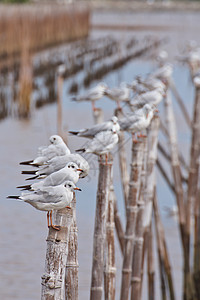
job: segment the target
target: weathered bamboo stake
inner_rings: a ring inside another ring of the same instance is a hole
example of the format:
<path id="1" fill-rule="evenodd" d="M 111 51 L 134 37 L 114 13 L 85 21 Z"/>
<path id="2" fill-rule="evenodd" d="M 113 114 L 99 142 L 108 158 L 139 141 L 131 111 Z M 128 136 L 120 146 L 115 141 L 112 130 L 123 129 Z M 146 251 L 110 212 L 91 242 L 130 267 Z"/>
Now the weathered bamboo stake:
<path id="1" fill-rule="evenodd" d="M 143 156 L 144 150 L 143 152 L 144 143 L 140 142 L 136 144 L 133 141 L 132 150 L 132 155 L 131 170 L 129 186 L 129 194 L 127 206 L 126 211 L 127 209 L 126 217 L 127 215 L 126 226 L 124 249 L 124 254 L 122 272 L 121 290 L 121 294 L 120 299 L 123 300 L 129 300 L 129 291 L 132 269 L 133 244 L 133 240 L 135 232 L 135 228 L 137 212 L 137 206 L 139 198 L 140 186 L 141 173 L 142 169 Z"/>
<path id="2" fill-rule="evenodd" d="M 199 286 L 200 278 L 200 202 L 199 204 L 200 198 L 200 188 L 197 193 L 198 201 L 196 201 L 195 210 L 195 224 L 194 243 L 194 249 L 193 276 L 194 280 L 195 290 L 197 297 L 197 299 L 200 299 L 200 284 Z"/>
<path id="3" fill-rule="evenodd" d="M 171 268 L 166 244 L 164 230 L 159 213 L 158 207 L 158 203 L 156 193 L 156 189 L 155 189 L 153 201 L 153 206 L 155 219 L 155 223 L 156 235 L 158 251 L 159 255 L 159 259 L 162 266 L 160 269 L 163 271 L 167 278 L 170 297 L 171 300 L 174 300 L 175 298 L 173 283 L 172 275 L 171 272 Z"/>
<path id="4" fill-rule="evenodd" d="M 74 192 L 74 196 L 71 205 L 72 212 L 73 216 L 73 221 L 70 230 L 68 246 L 68 252 L 66 268 L 65 281 L 65 299 L 68 300 L 78 300 L 78 266 L 79 268 L 78 261 L 78 231 L 76 221 L 76 197 Z"/>
<path id="5" fill-rule="evenodd" d="M 103 122 L 104 120 L 103 110 L 100 108 L 95 108 L 97 109 L 93 110 L 93 116 L 94 122 L 95 124 L 99 124 Z"/>
<path id="6" fill-rule="evenodd" d="M 171 156 L 164 148 L 160 142 L 158 142 L 158 149 L 160 153 L 162 153 L 163 156 L 170 162 L 171 162 Z M 179 159 L 182 166 L 183 168 L 184 166 L 184 169 L 188 171 L 189 169 L 188 165 L 186 163 L 184 158 L 180 152 L 179 154 Z"/>
<path id="7" fill-rule="evenodd" d="M 113 193 L 114 201 L 114 215 L 115 227 L 119 243 L 121 251 L 122 255 L 123 254 L 124 248 L 124 231 L 121 221 L 117 205 L 117 201 L 116 198 L 115 193 Z"/>
<path id="8" fill-rule="evenodd" d="M 169 140 L 171 156 L 171 160 L 174 181 L 175 187 L 177 204 L 178 208 L 179 223 L 179 227 L 181 236 L 184 256 L 184 299 L 188 299 L 188 294 L 190 283 L 190 274 L 189 253 L 186 247 L 186 242 L 187 236 L 186 238 L 185 213 L 184 197 L 183 193 L 182 178 L 178 154 L 178 147 L 176 133 L 176 128 L 174 116 L 173 111 L 171 98 L 168 89 L 167 96 L 165 100 L 166 121 L 168 129 L 169 136 Z"/>
<path id="9" fill-rule="evenodd" d="M 102 298 L 103 286 L 103 278 L 104 256 L 105 245 L 106 233 L 106 221 L 108 206 L 108 201 L 110 188 L 112 161 L 113 160 L 109 159 L 108 164 L 103 163 L 99 163 L 99 175 L 97 195 L 96 211 L 95 222 L 94 236 L 93 243 L 93 251 L 92 274 L 91 282 L 90 297 L 91 300 L 99 300 Z"/>
<path id="10" fill-rule="evenodd" d="M 147 260 L 148 281 L 148 299 L 151 300 L 155 300 L 155 282 L 154 278 L 155 274 L 154 255 L 153 246 L 153 238 L 152 229 L 152 225 L 151 223 L 149 229 L 148 227 L 147 236 L 147 245 L 148 249 L 147 254 L 148 255 Z"/>
<path id="11" fill-rule="evenodd" d="M 125 206 L 125 207 L 127 206 L 129 190 L 129 177 L 128 173 L 126 155 L 125 142 L 125 138 L 124 133 L 120 131 L 120 132 L 118 135 L 119 139 L 118 144 L 118 148 L 119 160 L 120 170 L 122 183 Z M 123 115 L 122 110 L 118 108 L 118 109 L 115 110 L 115 114 L 119 119 L 123 117 Z"/>
<path id="12" fill-rule="evenodd" d="M 172 184 L 165 170 L 160 162 L 160 161 L 158 158 L 156 164 L 160 172 L 168 185 L 171 190 L 171 191 L 175 193 L 175 188 L 173 182 Z"/>
<path id="13" fill-rule="evenodd" d="M 192 138 L 190 152 L 190 166 L 188 178 L 187 202 L 186 207 L 186 226 L 187 244 L 187 248 L 189 255 L 190 253 L 190 246 L 191 224 L 191 215 L 193 211 L 198 187 L 198 171 L 199 163 L 198 165 L 200 146 L 200 77 L 194 77 L 193 82 L 194 80 L 195 88 L 195 98 L 193 115 L 192 132 Z"/>
<path id="14" fill-rule="evenodd" d="M 169 84 L 170 86 L 170 88 L 176 99 L 183 114 L 185 118 L 185 120 L 191 130 L 192 126 L 192 123 L 187 110 L 182 99 L 181 98 L 177 90 L 173 80 L 171 79 Z"/>
<path id="15" fill-rule="evenodd" d="M 114 217 L 114 200 L 115 202 L 114 188 L 112 182 L 113 179 L 111 179 L 110 194 L 109 192 L 108 209 L 107 219 L 106 230 L 106 246 L 104 274 L 104 299 L 107 300 L 114 300 L 115 298 L 115 278 L 116 274 L 115 257 L 115 251 L 114 230 L 115 226 Z"/>
<path id="16" fill-rule="evenodd" d="M 65 270 L 67 261 L 68 251 L 68 245 L 70 229 L 71 225 L 73 221 L 73 211 L 65 208 L 56 212 L 54 218 L 56 224 L 61 226 L 61 230 L 57 231 L 50 227 L 49 232 L 47 239 L 47 246 L 45 266 L 45 272 L 42 277 L 42 287 L 41 300 L 47 300 L 51 299 L 54 300 L 65 300 L 65 290 L 64 286 L 65 282 Z"/>

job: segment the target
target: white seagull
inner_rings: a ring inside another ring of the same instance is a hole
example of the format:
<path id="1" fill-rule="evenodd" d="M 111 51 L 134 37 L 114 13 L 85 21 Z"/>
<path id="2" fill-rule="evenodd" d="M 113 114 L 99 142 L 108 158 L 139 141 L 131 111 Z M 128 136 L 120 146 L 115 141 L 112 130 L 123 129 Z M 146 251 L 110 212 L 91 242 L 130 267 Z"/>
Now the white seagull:
<path id="1" fill-rule="evenodd" d="M 135 135 L 136 132 L 140 132 L 145 129 L 149 126 L 152 119 L 154 115 L 154 112 L 158 110 L 156 109 L 152 105 L 146 104 L 141 109 L 137 110 L 134 114 L 127 116 L 119 121 L 120 127 L 122 131 L 126 131 L 131 133 L 133 137 L 133 141 L 136 142 Z M 143 137 L 142 133 L 141 135 L 140 133 L 139 137 Z"/>
<path id="2" fill-rule="evenodd" d="M 157 69 L 153 72 L 151 73 L 151 77 L 152 76 L 161 80 L 166 85 L 168 84 L 171 78 L 173 70 L 173 66 L 171 64 L 167 63 L 165 64 L 161 67 Z"/>
<path id="3" fill-rule="evenodd" d="M 129 104 L 131 110 L 134 111 L 137 109 L 141 108 L 146 104 L 152 104 L 156 106 L 157 105 L 160 103 L 165 95 L 165 91 L 160 87 L 156 89 L 142 94 L 140 95 L 135 96 Z"/>
<path id="4" fill-rule="evenodd" d="M 47 176 L 45 179 L 35 183 L 31 184 L 32 185 L 19 186 L 16 188 L 20 188 L 26 190 L 43 190 L 43 187 L 50 186 L 55 186 L 63 183 L 64 181 L 69 180 L 75 183 L 76 184 L 79 178 L 79 176 L 82 171 L 82 169 L 79 169 L 76 163 L 70 162 L 63 168 Z"/>
<path id="5" fill-rule="evenodd" d="M 33 171 L 22 171 L 22 174 L 36 175 L 37 176 L 30 179 L 34 179 L 38 177 L 39 176 L 43 176 L 45 177 L 63 168 L 68 164 L 66 163 L 72 162 L 76 163 L 79 169 L 83 170 L 82 171 L 79 176 L 81 178 L 83 178 L 87 176 L 89 172 L 90 167 L 88 163 L 80 154 L 76 153 L 60 156 L 57 156 L 46 162 L 46 164 L 42 166 L 37 170 Z"/>
<path id="6" fill-rule="evenodd" d="M 26 161 L 19 163 L 22 165 L 29 165 L 38 166 L 43 164 L 50 159 L 51 159 L 56 156 L 67 155 L 65 154 L 70 154 L 70 150 L 69 149 L 63 140 L 59 135 L 52 135 L 49 140 L 50 140 L 50 145 L 46 146 L 42 146 L 38 148 L 38 157 L 33 160 Z"/>
<path id="7" fill-rule="evenodd" d="M 104 82 L 100 82 L 98 85 L 93 88 L 89 90 L 88 91 L 87 93 L 83 95 L 75 96 L 72 99 L 72 100 L 77 102 L 88 101 L 92 103 L 92 108 L 94 112 L 96 110 L 95 105 L 95 101 L 100 99 L 104 96 L 107 86 Z"/>
<path id="8" fill-rule="evenodd" d="M 120 87 L 117 87 L 110 89 L 109 88 L 105 90 L 105 95 L 110 99 L 116 101 L 119 108 L 121 108 L 120 106 L 120 102 L 126 102 L 130 100 L 130 89 L 126 83 L 124 82 L 123 81 L 120 85 Z"/>
<path id="9" fill-rule="evenodd" d="M 24 193 L 23 191 L 20 196 L 9 196 L 6 198 L 13 199 L 18 199 L 22 201 L 26 202 L 30 204 L 38 210 L 47 211 L 47 219 L 48 227 L 52 226 L 51 227 L 57 230 L 60 230 L 60 227 L 52 224 L 52 210 L 58 210 L 66 207 L 71 208 L 69 206 L 73 198 L 73 196 L 74 190 L 78 190 L 81 191 L 81 189 L 77 188 L 74 183 L 70 181 L 67 181 L 60 185 L 45 187 L 42 191 L 38 190 L 33 192 Z M 50 225 L 49 222 L 49 216 L 50 218 Z"/>
<path id="10" fill-rule="evenodd" d="M 99 132 L 88 144 L 86 148 L 84 148 L 76 150 L 78 152 L 92 153 L 98 155 L 102 156 L 100 155 L 106 154 L 106 165 L 107 163 L 107 158 L 108 160 L 107 153 L 111 151 L 118 142 L 118 135 L 114 127 L 113 129 L 106 131 Z"/>
<path id="11" fill-rule="evenodd" d="M 118 118 L 115 116 L 113 116 L 109 121 L 101 123 L 102 124 L 97 124 L 92 127 L 87 129 L 83 129 L 76 131 L 69 131 L 69 133 L 70 133 L 77 136 L 81 137 L 90 138 L 90 139 L 95 137 L 94 136 L 100 132 L 110 130 L 114 127 L 116 132 L 119 132 L 120 128 L 118 121 Z"/>

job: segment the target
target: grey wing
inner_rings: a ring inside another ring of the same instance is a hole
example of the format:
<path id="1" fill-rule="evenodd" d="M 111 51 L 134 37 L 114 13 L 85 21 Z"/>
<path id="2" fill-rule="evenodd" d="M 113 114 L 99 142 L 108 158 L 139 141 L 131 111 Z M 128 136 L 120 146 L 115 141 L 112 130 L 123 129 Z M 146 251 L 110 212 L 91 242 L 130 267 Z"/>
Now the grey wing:
<path id="1" fill-rule="evenodd" d="M 133 115 L 129 116 L 127 116 L 127 117 L 120 120 L 119 121 L 120 128 L 121 130 L 125 130 L 127 128 L 131 126 L 131 124 L 132 124 L 138 121 L 140 118 L 139 114 L 136 113 L 133 117 Z"/>
<path id="2" fill-rule="evenodd" d="M 103 122 L 105 123 L 98 124 L 92 127 L 85 130 L 84 132 L 80 133 L 80 136 L 83 136 L 92 138 L 97 134 L 102 131 L 105 131 L 110 129 L 110 122 Z"/>

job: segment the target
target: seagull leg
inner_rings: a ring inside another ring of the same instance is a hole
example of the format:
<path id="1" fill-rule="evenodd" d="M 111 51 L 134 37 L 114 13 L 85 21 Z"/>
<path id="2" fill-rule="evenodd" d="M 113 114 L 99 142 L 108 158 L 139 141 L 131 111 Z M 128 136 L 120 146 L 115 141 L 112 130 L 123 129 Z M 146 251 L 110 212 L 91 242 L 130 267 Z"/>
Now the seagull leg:
<path id="1" fill-rule="evenodd" d="M 59 231 L 60 230 L 60 226 L 53 225 L 52 220 L 52 211 L 51 209 L 50 215 L 50 219 L 51 227 L 56 230 Z"/>
<path id="2" fill-rule="evenodd" d="M 50 227 L 49 222 L 49 210 L 47 213 L 47 221 L 48 229 Z"/>
<path id="3" fill-rule="evenodd" d="M 92 103 L 92 110 L 95 111 L 98 109 L 95 107 L 95 101 L 90 102 Z"/>
<path id="4" fill-rule="evenodd" d="M 71 209 L 71 207 L 70 206 L 66 206 L 66 208 Z"/>
<path id="5" fill-rule="evenodd" d="M 133 143 L 136 143 L 134 144 L 138 143 L 138 142 L 135 136 L 135 133 L 132 133 L 132 139 Z"/>
<path id="6" fill-rule="evenodd" d="M 147 135 L 144 135 L 141 133 L 136 136 L 139 138 L 147 138 Z"/>
<path id="7" fill-rule="evenodd" d="M 117 106 L 120 111 L 122 110 L 120 103 L 120 101 L 117 101 Z"/>

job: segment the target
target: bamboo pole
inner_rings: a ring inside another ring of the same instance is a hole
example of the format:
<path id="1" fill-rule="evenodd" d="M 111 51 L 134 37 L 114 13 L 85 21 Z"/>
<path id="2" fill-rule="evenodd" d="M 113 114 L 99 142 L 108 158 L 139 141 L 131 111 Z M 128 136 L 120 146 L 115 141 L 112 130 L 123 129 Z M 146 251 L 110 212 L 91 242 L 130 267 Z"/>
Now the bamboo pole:
<path id="1" fill-rule="evenodd" d="M 175 296 L 173 282 L 171 271 L 171 265 L 170 265 L 168 252 L 165 239 L 165 235 L 163 225 L 159 214 L 158 203 L 156 193 L 156 188 L 155 190 L 153 200 L 153 205 L 155 220 L 156 237 L 159 256 L 159 260 L 161 265 L 160 269 L 164 272 L 164 279 L 166 274 L 166 279 L 168 283 L 167 287 L 169 288 L 170 299 L 173 300 L 175 299 Z"/>
<path id="2" fill-rule="evenodd" d="M 139 196 L 140 188 L 140 181 L 142 168 L 143 156 L 143 150 L 144 144 L 140 142 L 136 144 L 133 141 L 132 150 L 132 157 L 131 170 L 129 186 L 129 194 L 127 208 L 126 207 L 127 213 L 126 212 L 127 218 L 125 236 L 124 235 L 125 240 L 124 245 L 124 254 L 122 272 L 121 289 L 121 293 L 120 300 L 128 300 L 129 296 L 129 291 L 132 269 L 133 245 L 133 241 L 135 230 L 136 219 L 137 213 L 137 208 Z"/>
<path id="3" fill-rule="evenodd" d="M 170 88 L 176 99 L 182 112 L 186 122 L 190 129 L 192 129 L 192 123 L 187 110 L 182 99 L 181 98 L 177 90 L 173 80 L 171 79 L 169 84 Z"/>
<path id="4" fill-rule="evenodd" d="M 101 108 L 95 108 L 97 109 L 93 110 L 93 116 L 94 122 L 95 124 L 99 124 L 103 122 L 104 118 L 103 112 Z"/>
<path id="5" fill-rule="evenodd" d="M 145 186 L 146 180 L 146 176 L 147 154 L 147 141 L 145 138 L 144 143 L 144 150 L 143 163 L 141 175 L 141 187 L 139 199 L 138 204 L 138 210 L 136 222 L 134 241 L 133 239 L 134 246 L 133 251 L 132 267 L 131 286 L 131 299 L 135 300 L 140 299 L 141 295 L 142 270 L 143 264 L 142 266 L 143 258 L 144 237 L 143 218 L 145 204 L 144 201 Z"/>
<path id="6" fill-rule="evenodd" d="M 72 224 L 70 228 L 69 240 L 68 245 L 68 252 L 66 268 L 65 281 L 65 299 L 68 300 L 78 300 L 78 266 L 79 268 L 78 261 L 78 231 L 76 221 L 76 197 L 74 192 L 74 196 L 71 205 L 73 219 Z"/>
<path id="7" fill-rule="evenodd" d="M 65 300 L 65 290 L 64 286 L 65 282 L 65 269 L 67 261 L 68 251 L 68 245 L 70 229 L 71 225 L 73 221 L 73 211 L 65 208 L 56 212 L 54 217 L 56 224 L 61 225 L 61 230 L 57 231 L 50 227 L 47 239 L 47 245 L 45 267 L 45 272 L 42 276 L 42 288 L 41 299 L 44 300 Z"/>
<path id="8" fill-rule="evenodd" d="M 189 256 L 189 252 L 187 246 L 187 242 L 185 220 L 185 209 L 183 189 L 182 182 L 181 168 L 180 167 L 178 152 L 178 147 L 176 133 L 176 129 L 175 120 L 173 112 L 172 103 L 170 95 L 168 89 L 167 96 L 165 100 L 166 121 L 168 129 L 170 149 L 171 155 L 171 162 L 176 194 L 176 199 L 178 208 L 179 226 L 182 243 L 184 258 L 184 299 L 188 299 L 191 290 L 190 271 Z"/>
<path id="9" fill-rule="evenodd" d="M 97 195 L 96 209 L 95 224 L 93 244 L 93 252 L 92 273 L 90 295 L 90 300 L 99 300 L 102 298 L 103 286 L 103 276 L 104 258 L 104 254 L 106 234 L 106 221 L 108 206 L 108 200 L 110 188 L 111 173 L 112 165 L 112 159 L 109 159 L 108 165 L 104 163 L 99 163 L 99 175 Z"/>
<path id="10" fill-rule="evenodd" d="M 192 138 L 190 152 L 190 166 L 188 180 L 187 200 L 186 209 L 186 224 L 187 246 L 187 250 L 190 255 L 190 237 L 191 231 L 190 233 L 191 225 L 191 215 L 194 208 L 194 204 L 197 191 L 198 187 L 198 169 L 199 165 L 198 163 L 200 147 L 200 77 L 199 80 L 195 81 L 195 77 L 194 79 L 195 89 L 195 98 L 193 115 L 192 132 Z"/>
<path id="11" fill-rule="evenodd" d="M 200 205 L 199 201 L 200 197 L 200 188 L 197 193 L 198 201 L 196 201 L 195 212 L 195 224 L 194 243 L 194 253 L 193 272 L 193 276 L 194 280 L 195 290 L 197 297 L 197 299 L 200 299 L 200 284 L 199 286 L 200 278 Z"/>
<path id="12" fill-rule="evenodd" d="M 122 255 L 123 255 L 124 247 L 124 230 L 122 225 L 120 216 L 117 205 L 117 201 L 116 198 L 115 193 L 113 193 L 114 201 L 114 217 L 115 227 L 119 243 Z"/>
<path id="13" fill-rule="evenodd" d="M 115 298 L 115 278 L 116 274 L 115 257 L 115 251 L 114 230 L 115 226 L 114 217 L 114 200 L 115 202 L 114 188 L 112 182 L 111 183 L 109 196 L 108 205 L 108 212 L 107 216 L 106 233 L 106 246 L 104 274 L 104 299 L 107 300 L 114 300 Z"/>
<path id="14" fill-rule="evenodd" d="M 155 300 L 155 270 L 154 259 L 153 242 L 152 225 L 152 223 L 148 229 L 147 234 L 147 239 L 148 245 L 147 243 L 148 250 L 147 255 L 148 253 L 147 261 L 148 279 L 148 299 L 151 300 Z"/>
<path id="15" fill-rule="evenodd" d="M 126 208 L 128 200 L 129 188 L 129 177 L 128 173 L 126 156 L 125 141 L 125 137 L 123 132 L 121 130 L 118 135 L 119 139 L 118 143 L 118 147 L 119 161 L 120 169 L 122 184 L 124 198 L 125 208 Z M 118 108 L 118 109 L 115 110 L 115 114 L 119 119 L 123 117 L 123 115 L 122 110 Z"/>

